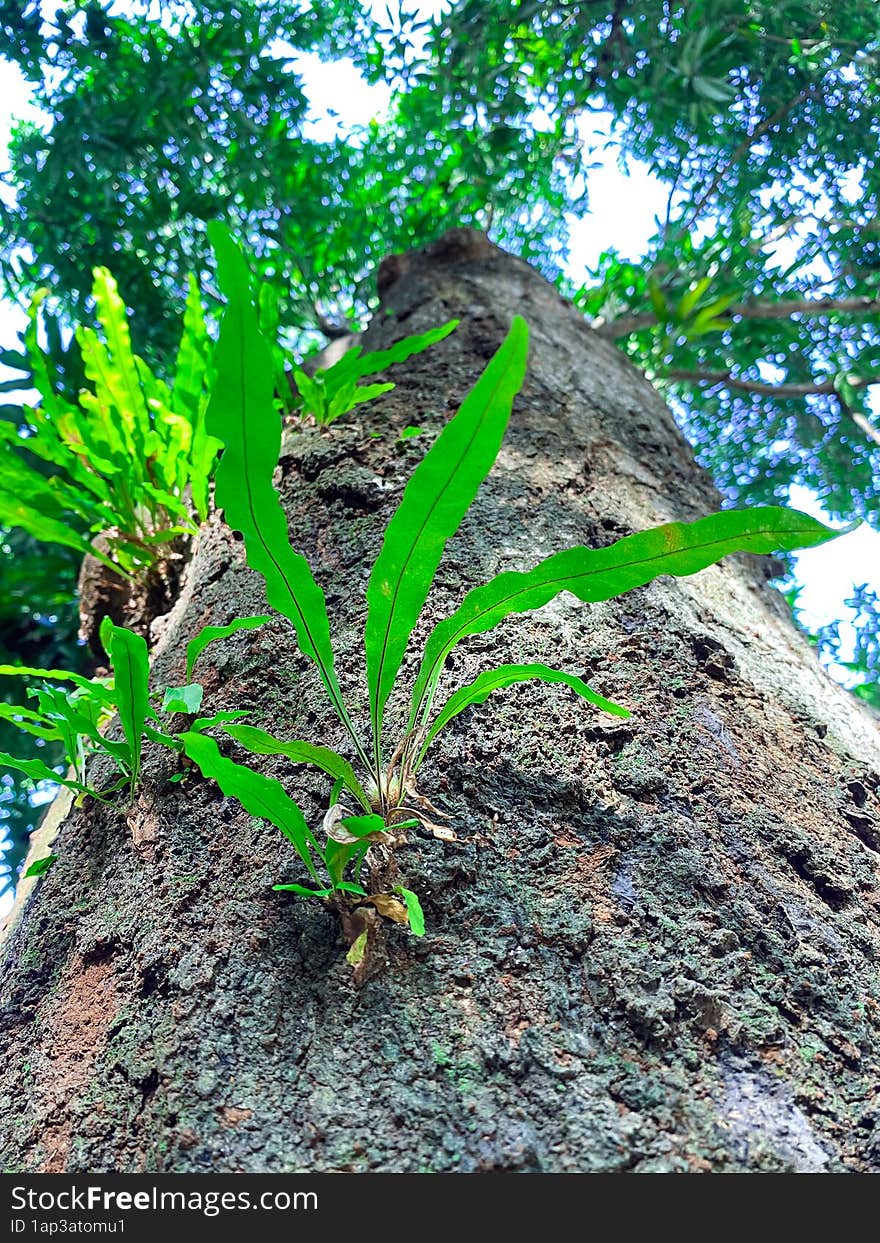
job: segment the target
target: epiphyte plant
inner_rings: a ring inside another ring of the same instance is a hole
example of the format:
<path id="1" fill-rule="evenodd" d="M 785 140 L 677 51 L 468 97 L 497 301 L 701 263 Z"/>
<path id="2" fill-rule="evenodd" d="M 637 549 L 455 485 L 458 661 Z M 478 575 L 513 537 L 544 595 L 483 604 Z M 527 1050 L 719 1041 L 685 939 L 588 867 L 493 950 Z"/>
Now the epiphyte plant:
<path id="1" fill-rule="evenodd" d="M 102 801 L 125 786 L 132 797 L 140 775 L 144 738 L 175 746 L 174 740 L 158 728 L 159 719 L 149 700 L 149 659 L 146 641 L 139 635 L 104 618 L 101 628 L 101 639 L 110 661 L 111 677 L 89 679 L 66 670 L 54 670 L 5 665 L 0 667 L 0 675 L 22 676 L 41 680 L 29 692 L 37 702 L 36 710 L 22 705 L 0 705 L 3 715 L 24 731 L 46 741 L 61 742 L 67 773 L 58 773 L 38 757 L 24 759 L 0 753 L 0 762 L 37 781 L 51 781 Z M 100 789 L 88 783 L 87 762 L 98 752 L 110 757 L 117 772 L 114 781 Z M 106 737 L 107 726 L 118 713 L 124 738 L 117 740 Z M 69 691 L 63 684 L 73 685 Z"/>
<path id="2" fill-rule="evenodd" d="M 91 387 L 81 389 L 76 404 L 59 393 L 38 340 L 38 312 L 44 293 L 34 298 L 19 367 L 28 369 L 41 400 L 38 406 L 26 412 L 22 429 L 0 419 L 0 523 L 21 527 L 39 540 L 60 543 L 92 555 L 125 577 L 139 577 L 161 556 L 163 547 L 178 537 L 193 534 L 207 514 L 209 483 L 219 444 L 206 434 L 204 418 L 210 379 L 211 347 L 196 283 L 191 279 L 172 388 L 163 382 L 132 349 L 126 309 L 110 272 L 96 267 L 92 287 L 100 333 L 84 326 L 76 330 L 85 376 Z M 40 470 L 27 459 L 30 453 L 44 463 Z"/>
<path id="3" fill-rule="evenodd" d="M 0 764 L 24 773 L 31 781 L 58 784 L 75 791 L 80 800 L 88 795 L 104 803 L 123 788 L 132 800 L 140 778 L 144 745 L 149 741 L 182 753 L 182 743 L 169 729 L 171 718 L 183 713 L 190 717 L 189 730 L 196 731 L 242 720 L 246 711 L 227 711 L 199 718 L 204 688 L 191 680 L 195 663 L 208 645 L 243 630 L 254 629 L 269 620 L 267 616 L 238 618 L 226 626 L 206 626 L 186 646 L 186 685 L 151 692 L 148 647 L 142 636 L 105 618 L 99 634 L 110 663 L 110 676 L 91 678 L 66 670 L 0 664 L 0 676 L 26 677 L 34 682 L 28 692 L 37 706 L 0 703 L 0 716 L 42 742 L 61 742 L 63 771 L 57 771 L 38 756 L 23 758 L 0 752 Z M 98 788 L 89 774 L 89 761 L 98 754 L 108 756 L 114 767 L 109 782 Z M 122 739 L 107 737 L 108 727 L 118 715 Z"/>
<path id="4" fill-rule="evenodd" d="M 565 590 L 585 602 L 604 601 L 663 575 L 691 575 L 733 552 L 768 553 L 820 544 L 837 534 L 804 514 L 776 507 L 723 511 L 690 523 L 672 523 L 632 535 L 602 549 L 571 548 L 548 557 L 526 572 L 506 571 L 467 593 L 456 611 L 430 631 L 413 688 L 408 728 L 390 749 L 383 738 L 387 703 L 445 548 L 495 461 L 526 367 L 528 332 L 520 317 L 454 416 L 444 427 L 413 474 L 390 521 L 369 579 L 364 643 L 369 699 L 369 736 L 345 700 L 336 674 L 326 600 L 305 558 L 290 543 L 286 516 L 272 479 L 280 452 L 281 420 L 273 400 L 271 350 L 262 334 L 248 266 L 226 228 L 215 224 L 209 229 L 217 257 L 220 286 L 227 300 L 215 354 L 217 380 L 207 413 L 208 431 L 225 445 L 216 480 L 216 502 L 229 525 L 243 534 L 248 564 L 264 578 L 268 603 L 290 621 L 302 653 L 315 663 L 327 697 L 349 737 L 364 780 L 346 758 L 329 748 L 304 741 L 284 741 L 251 727 L 229 726 L 224 731 L 252 753 L 280 755 L 321 768 L 334 782 L 323 847 L 280 782 L 224 757 L 213 739 L 193 730 L 181 735 L 188 757 L 253 814 L 274 822 L 292 840 L 316 888 L 285 886 L 333 900 L 342 911 L 362 898 L 378 908 L 392 894 L 367 894 L 358 877 L 371 844 L 394 845 L 394 830 L 412 818 L 426 823 L 430 805 L 416 786 L 417 773 L 436 735 L 467 706 L 482 702 L 496 689 L 532 679 L 564 684 L 596 707 L 625 718 L 628 710 L 600 696 L 575 675 L 539 664 L 508 664 L 486 671 L 455 692 L 432 720 L 436 692 L 445 661 L 456 645 L 469 636 L 489 631 L 511 614 L 538 609 Z M 341 791 L 361 809 L 357 814 L 337 805 Z M 355 867 L 355 879 L 345 879 L 349 863 Z"/>
<path id="5" fill-rule="evenodd" d="M 445 338 L 458 326 L 459 320 L 452 320 L 425 333 L 405 338 L 387 349 L 364 354 L 361 345 L 354 345 L 332 366 L 318 370 L 311 377 L 301 368 L 293 368 L 292 377 L 298 391 L 303 414 L 312 416 L 317 424 L 327 426 L 359 405 L 377 398 L 394 389 L 394 382 L 386 382 L 362 385 L 361 380 L 381 372 L 393 365 L 402 363 Z"/>

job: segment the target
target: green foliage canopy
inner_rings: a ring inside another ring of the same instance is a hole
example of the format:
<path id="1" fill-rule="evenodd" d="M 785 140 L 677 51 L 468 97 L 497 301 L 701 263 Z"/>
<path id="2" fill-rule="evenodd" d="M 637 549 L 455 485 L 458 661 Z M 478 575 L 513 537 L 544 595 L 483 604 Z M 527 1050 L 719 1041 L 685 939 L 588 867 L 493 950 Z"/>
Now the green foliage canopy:
<path id="1" fill-rule="evenodd" d="M 595 138 L 584 118 L 611 119 L 622 156 L 644 159 L 669 188 L 669 208 L 645 257 L 630 263 L 613 250 L 573 294 L 588 316 L 681 399 L 685 429 L 724 490 L 746 501 L 770 503 L 799 481 L 821 492 L 832 514 L 880 520 L 880 428 L 867 400 L 880 365 L 877 220 L 880 33 L 872 0 L 703 0 L 546 3 L 542 0 L 456 0 L 435 22 L 392 2 L 376 21 L 354 0 L 315 6 L 283 0 L 227 7 L 218 1 L 61 5 L 52 22 L 42 21 L 34 1 L 0 5 L 0 29 L 52 124 L 17 126 L 11 155 L 17 204 L 3 209 L 3 275 L 8 290 L 51 286 L 69 317 L 81 317 L 92 266 L 109 265 L 136 312 L 135 342 L 145 353 L 170 351 L 168 307 L 181 308 L 185 273 L 210 265 L 203 221 L 222 215 L 252 240 L 265 278 L 277 287 L 285 327 L 334 328 L 363 316 L 372 297 L 365 278 L 383 254 L 428 240 L 451 224 L 476 223 L 557 275 L 568 219 L 588 209 Z M 298 55 L 311 51 L 326 61 L 348 54 L 371 80 L 394 88 L 389 116 L 327 141 L 313 137 Z"/>

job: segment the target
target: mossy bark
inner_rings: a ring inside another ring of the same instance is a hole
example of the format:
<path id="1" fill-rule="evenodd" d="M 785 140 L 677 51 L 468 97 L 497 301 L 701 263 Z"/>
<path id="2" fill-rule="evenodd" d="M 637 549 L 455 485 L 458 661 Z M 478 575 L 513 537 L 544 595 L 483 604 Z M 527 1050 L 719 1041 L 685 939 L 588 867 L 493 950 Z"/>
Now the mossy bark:
<path id="1" fill-rule="evenodd" d="M 511 689 L 455 720 L 423 769 L 423 790 L 450 814 L 455 843 L 412 831 L 397 860 L 402 881 L 421 895 L 429 927 L 422 941 L 392 926 L 382 973 L 355 987 L 337 919 L 320 905 L 272 891 L 272 882 L 301 878 L 286 840 L 197 777 L 169 785 L 170 757 L 151 751 L 135 808 L 85 807 L 69 814 L 55 843 L 60 859 L 29 899 L 2 963 L 2 1159 L 5 1169 L 71 1171 L 648 1171 L 880 1169 L 878 1083 L 878 737 L 875 720 L 821 673 L 757 560 L 740 556 L 689 580 L 666 580 L 593 608 L 566 599 L 462 646 L 444 688 L 494 662 L 543 660 L 587 677 L 596 690 L 633 708 L 631 722 L 602 717 L 558 686 Z M 286 436 L 280 481 L 293 536 L 327 591 L 342 679 L 359 720 L 367 716 L 361 644 L 364 586 L 386 522 L 429 438 L 457 406 L 518 311 L 532 328 L 531 369 L 500 458 L 443 562 L 418 638 L 472 586 L 502 567 L 522 567 L 573 542 L 597 545 L 663 520 L 696 518 L 720 502 L 653 388 L 527 266 L 460 230 L 425 251 L 383 265 L 383 309 L 365 338 L 371 348 L 461 315 L 454 336 L 393 374 L 398 389 L 335 426 Z M 212 648 L 201 664 L 210 708 L 250 708 L 253 722 L 285 735 L 344 745 L 315 677 L 281 620 Z M 180 683 L 185 642 L 203 625 L 263 610 L 260 588 L 232 535 L 215 520 L 205 526 L 155 650 L 156 679 Z M 267 760 L 317 824 L 329 793 L 320 777 Z M 422 427 L 425 436 L 399 441 L 404 426 Z"/>

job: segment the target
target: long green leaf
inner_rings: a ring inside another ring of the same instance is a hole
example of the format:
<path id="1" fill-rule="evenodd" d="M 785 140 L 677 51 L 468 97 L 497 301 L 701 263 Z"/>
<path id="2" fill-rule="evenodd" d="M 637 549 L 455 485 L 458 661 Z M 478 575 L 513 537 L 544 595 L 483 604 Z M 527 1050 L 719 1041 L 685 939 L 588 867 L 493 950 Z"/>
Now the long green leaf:
<path id="1" fill-rule="evenodd" d="M 50 854 L 32 862 L 23 874 L 23 879 L 41 876 L 48 872 L 57 860 L 59 856 L 55 854 Z"/>
<path id="2" fill-rule="evenodd" d="M 79 533 L 66 522 L 46 515 L 33 505 L 23 500 L 21 494 L 0 489 L 0 524 L 10 527 L 20 527 L 35 539 L 42 542 L 56 543 L 73 548 L 84 554 L 93 551 L 89 540 Z M 28 472 L 28 478 L 23 481 L 33 501 L 35 490 L 48 498 L 50 490 L 30 486 L 36 482 L 36 472 Z M 101 557 L 102 562 L 108 563 L 106 558 Z"/>
<path id="3" fill-rule="evenodd" d="M 199 717 L 191 724 L 191 731 L 195 732 L 209 729 L 228 722 L 234 722 L 242 719 L 251 713 L 247 711 L 237 710 L 239 711 L 221 711 L 209 717 Z"/>
<path id="4" fill-rule="evenodd" d="M 90 792 L 87 787 L 56 772 L 40 759 L 21 759 L 0 751 L 0 767 L 7 767 L 23 773 L 35 781 L 49 781 L 82 792 Z"/>
<path id="5" fill-rule="evenodd" d="M 260 755 L 283 755 L 296 764 L 309 764 L 317 767 L 344 785 L 366 810 L 370 809 L 369 799 L 358 780 L 350 763 L 332 749 L 302 741 L 283 741 L 258 728 L 244 725 L 224 725 L 224 732 L 252 753 Z"/>
<path id="6" fill-rule="evenodd" d="M 186 676 L 187 682 L 191 681 L 194 665 L 201 654 L 210 643 L 230 636 L 240 631 L 256 629 L 271 619 L 268 615 L 263 615 L 236 619 L 227 625 L 217 626 L 206 626 L 186 646 Z"/>
<path id="7" fill-rule="evenodd" d="M 335 888 L 341 888 L 348 883 L 343 881 L 344 870 L 351 863 L 355 863 L 355 876 L 359 875 L 360 867 L 364 857 L 369 848 L 369 841 L 360 841 L 344 844 L 328 838 L 323 854 L 323 860 L 328 873 Z"/>
<path id="8" fill-rule="evenodd" d="M 200 519 L 205 520 L 208 507 L 208 484 L 221 443 L 207 434 L 205 425 L 206 387 L 209 377 L 212 345 L 208 334 L 198 286 L 194 277 L 190 275 L 182 338 L 176 359 L 173 398 L 175 407 L 188 416 L 192 429 L 189 457 L 190 461 L 190 480 L 193 502 Z"/>
<path id="9" fill-rule="evenodd" d="M 566 590 L 585 602 L 604 601 L 646 584 L 659 575 L 690 576 L 734 552 L 767 553 L 815 546 L 840 535 L 803 513 L 778 507 L 757 507 L 752 509 L 723 511 L 689 523 L 671 523 L 632 535 L 601 549 L 575 547 L 550 556 L 528 572 L 504 571 L 482 587 L 469 591 L 455 614 L 437 625 L 429 636 L 413 693 L 411 726 L 427 716 L 435 687 L 446 658 L 458 642 L 468 636 L 490 630 L 510 614 L 538 609 Z"/>
<path id="10" fill-rule="evenodd" d="M 416 767 L 421 763 L 434 738 L 450 721 L 467 707 L 484 702 L 493 691 L 518 683 L 533 680 L 565 684 L 586 700 L 595 706 L 618 717 L 627 718 L 631 715 L 628 710 L 596 693 L 578 677 L 538 663 L 526 665 L 510 664 L 479 674 L 474 681 L 455 692 L 441 710 L 426 736 L 421 749 Z"/>
<path id="11" fill-rule="evenodd" d="M 63 544 L 83 552 L 91 551 L 90 539 L 77 526 L 92 526 L 97 513 L 94 498 L 76 487 L 68 486 L 62 490 L 57 485 L 61 482 L 46 479 L 23 459 L 8 434 L 0 434 L 0 523 L 25 529 L 38 540 Z M 28 448 L 28 441 L 20 441 L 20 448 Z M 40 438 L 33 437 L 35 444 Z"/>
<path id="12" fill-rule="evenodd" d="M 78 744 L 80 739 L 87 739 L 110 755 L 124 773 L 131 774 L 131 749 L 128 742 L 115 742 L 103 736 L 98 725 L 99 711 L 90 713 L 89 708 L 93 705 L 93 701 L 75 698 L 59 687 L 48 686 L 37 691 L 41 709 L 48 718 L 56 722 L 64 740 L 68 759 L 71 764 L 76 764 L 78 757 Z"/>
<path id="13" fill-rule="evenodd" d="M 342 818 L 339 823 L 342 827 L 355 837 L 364 838 L 379 833 L 385 832 L 386 826 L 384 819 L 376 813 L 370 813 L 363 815 L 354 815 Z"/>
<path id="14" fill-rule="evenodd" d="M 12 723 L 19 730 L 48 741 L 54 741 L 59 739 L 60 733 L 57 726 L 42 713 L 36 712 L 24 706 L 0 702 L 0 720 L 6 720 Z"/>
<path id="15" fill-rule="evenodd" d="M 288 795 L 279 781 L 258 773 L 223 756 L 214 740 L 201 733 L 187 732 L 180 735 L 187 756 L 196 763 L 205 777 L 216 781 L 225 795 L 236 798 L 250 814 L 266 820 L 278 827 L 292 843 L 314 879 L 319 880 L 310 847 L 320 856 L 321 851 L 311 832 L 299 807 Z"/>
<path id="16" fill-rule="evenodd" d="M 359 380 L 402 362 L 445 338 L 457 327 L 459 320 L 452 320 L 439 327 L 422 334 L 408 337 L 384 350 L 363 354 L 361 345 L 352 347 L 331 367 L 317 371 L 313 379 L 300 369 L 294 369 L 293 377 L 307 413 L 312 413 L 320 424 L 328 424 L 363 403 L 372 400 L 395 387 L 391 382 L 358 387 Z"/>
<path id="17" fill-rule="evenodd" d="M 93 271 L 94 280 L 93 289 L 98 320 L 104 329 L 107 345 L 103 353 L 103 381 L 117 411 L 121 427 L 133 453 L 143 456 L 145 438 L 150 425 L 150 420 L 131 346 L 126 307 L 119 294 L 115 280 L 106 268 L 96 267 Z"/>
<path id="18" fill-rule="evenodd" d="M 65 691 L 60 688 L 46 685 L 37 691 L 37 697 L 41 712 L 49 719 L 55 722 L 58 728 L 67 763 L 75 767 L 78 776 L 84 777 L 79 760 L 79 741 L 76 728 L 70 721 L 67 709 L 72 707 Z"/>
<path id="19" fill-rule="evenodd" d="M 23 450 L 48 462 L 61 467 L 75 484 L 59 491 L 59 499 L 77 502 L 76 509 L 88 521 L 102 512 L 97 501 L 108 501 L 111 491 L 106 480 L 84 465 L 83 461 L 72 452 L 69 444 L 59 436 L 58 430 L 43 408 L 27 410 L 27 420 L 36 430 L 36 434 L 22 437 L 18 427 L 0 421 L 0 439 L 18 450 Z M 56 474 L 50 481 L 56 490 L 62 481 Z M 83 493 L 84 487 L 92 496 Z"/>
<path id="20" fill-rule="evenodd" d="M 41 305 L 49 294 L 49 290 L 45 288 L 37 291 L 31 301 L 28 311 L 28 325 L 25 331 L 24 338 L 31 374 L 31 382 L 41 397 L 46 411 L 52 416 L 57 418 L 71 408 L 64 399 L 56 395 L 47 367 L 47 359 L 39 345 L 39 313 Z"/>
<path id="21" fill-rule="evenodd" d="M 529 336 L 525 322 L 516 316 L 507 337 L 453 419 L 444 428 L 407 484 L 402 500 L 386 531 L 382 548 L 372 570 L 367 591 L 368 612 L 365 635 L 366 659 L 377 769 L 380 762 L 380 736 L 383 712 L 412 632 L 425 601 L 448 539 L 454 534 L 496 458 L 510 416 L 513 400 L 524 379 Z"/>
<path id="22" fill-rule="evenodd" d="M 131 758 L 131 788 L 133 793 L 139 777 L 144 726 L 151 711 L 149 701 L 149 660 L 147 644 L 143 637 L 123 627 L 117 626 L 105 618 L 100 630 L 101 640 L 108 654 L 113 671 L 118 712 Z"/>
<path id="23" fill-rule="evenodd" d="M 315 581 L 306 559 L 290 546 L 286 515 L 271 480 L 280 453 L 281 421 L 273 401 L 272 353 L 260 333 L 246 265 L 225 226 L 209 224 L 209 235 L 217 255 L 219 282 L 228 300 L 215 353 L 216 380 L 207 414 L 207 429 L 224 443 L 224 450 L 216 475 L 216 502 L 224 510 L 227 523 L 244 534 L 248 564 L 264 577 L 268 602 L 292 622 L 303 654 L 315 661 L 333 706 L 361 750 L 357 735 L 345 709 L 335 670 L 325 596 Z"/>
<path id="24" fill-rule="evenodd" d="M 334 366 L 319 373 L 329 380 L 331 376 L 360 379 L 377 373 L 393 365 L 399 364 L 420 353 L 449 336 L 459 324 L 459 319 L 453 319 L 438 327 L 417 335 L 407 337 L 388 348 L 363 354 L 361 346 L 353 346 Z"/>
<path id="25" fill-rule="evenodd" d="M 100 682 L 91 680 L 72 671 L 20 665 L 2 664 L 0 668 L 0 676 L 18 676 L 28 678 L 38 678 L 50 681 L 68 681 L 86 691 L 108 707 L 115 708 L 117 702 L 112 692 Z"/>
<path id="26" fill-rule="evenodd" d="M 198 284 L 191 274 L 188 279 L 188 291 L 183 322 L 183 330 L 175 362 L 173 396 L 175 408 L 188 415 L 192 424 L 203 400 L 210 345 Z"/>
<path id="27" fill-rule="evenodd" d="M 419 898 L 414 892 L 401 886 L 397 886 L 394 891 L 403 897 L 407 910 L 410 928 L 413 934 L 418 937 L 424 936 L 426 928 L 424 915 Z"/>
<path id="28" fill-rule="evenodd" d="M 334 892 L 333 887 L 327 887 L 316 890 L 294 883 L 287 884 L 276 884 L 272 886 L 274 891 L 282 891 L 293 892 L 300 896 L 317 898 L 322 899 L 327 897 Z"/>

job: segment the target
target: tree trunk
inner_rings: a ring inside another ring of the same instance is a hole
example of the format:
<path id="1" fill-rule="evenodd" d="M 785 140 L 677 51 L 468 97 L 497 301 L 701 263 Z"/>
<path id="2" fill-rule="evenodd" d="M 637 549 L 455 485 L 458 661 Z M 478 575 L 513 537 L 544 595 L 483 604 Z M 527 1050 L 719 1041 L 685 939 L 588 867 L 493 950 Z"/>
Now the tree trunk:
<path id="1" fill-rule="evenodd" d="M 300 875 L 288 842 L 197 776 L 169 785 L 170 755 L 151 752 L 135 810 L 74 809 L 57 836 L 58 862 L 28 900 L 3 962 L 2 1158 L 5 1169 L 57 1171 L 830 1171 L 880 1169 L 878 1083 L 878 738 L 875 719 L 826 677 L 768 581 L 768 564 L 743 555 L 686 580 L 668 579 L 592 608 L 566 598 L 462 645 L 445 689 L 500 661 L 548 660 L 634 710 L 626 723 L 596 713 L 562 687 L 537 686 L 504 691 L 454 721 L 423 770 L 422 789 L 451 814 L 454 843 L 414 831 L 398 857 L 404 883 L 421 894 L 429 930 L 423 941 L 394 926 L 383 971 L 358 989 L 334 914 L 270 885 Z M 461 315 L 454 335 L 394 373 L 396 391 L 337 425 L 286 436 L 281 485 L 293 535 L 327 592 L 341 675 L 358 719 L 367 717 L 361 641 L 364 589 L 386 523 L 429 438 L 397 439 L 407 424 L 434 432 L 456 408 L 518 311 L 531 325 L 531 368 L 498 463 L 445 557 L 417 639 L 485 577 L 576 543 L 598 545 L 664 520 L 697 518 L 720 504 L 656 391 L 528 266 L 460 229 L 424 251 L 386 261 L 379 274 L 384 306 L 364 340 L 370 349 Z M 207 708 L 250 708 L 252 724 L 342 748 L 345 740 L 285 622 L 217 644 L 202 658 Z M 185 642 L 201 627 L 263 610 L 260 585 L 232 534 L 215 520 L 202 529 L 178 599 L 155 643 L 155 686 L 181 683 Z M 284 778 L 312 824 L 320 823 L 330 783 L 278 761 L 253 761 Z"/>

